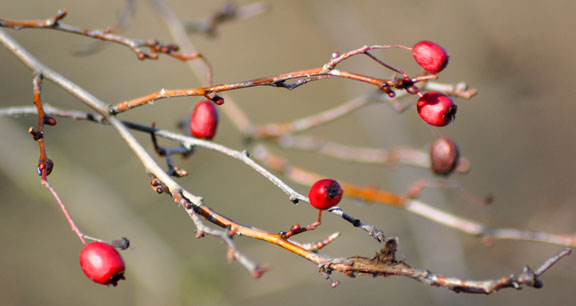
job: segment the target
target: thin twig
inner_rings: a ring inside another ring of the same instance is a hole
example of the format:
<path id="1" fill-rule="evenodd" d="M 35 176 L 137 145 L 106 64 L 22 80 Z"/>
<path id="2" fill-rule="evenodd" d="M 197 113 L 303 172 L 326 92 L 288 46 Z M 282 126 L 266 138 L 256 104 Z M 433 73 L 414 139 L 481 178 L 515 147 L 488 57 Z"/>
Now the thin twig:
<path id="1" fill-rule="evenodd" d="M 120 34 L 124 32 L 131 21 L 134 12 L 136 8 L 136 0 L 125 0 L 124 5 L 121 10 L 116 24 L 107 28 L 105 32 L 109 33 Z M 104 41 L 93 41 L 86 44 L 73 52 L 76 55 L 86 56 L 94 54 L 106 45 Z"/>
<path id="2" fill-rule="evenodd" d="M 484 294 L 493 294 L 502 289 L 507 288 L 521 289 L 523 286 L 532 287 L 537 289 L 542 287 L 542 283 L 538 277 L 543 273 L 535 273 L 526 265 L 521 274 L 507 276 L 496 279 L 479 281 L 450 277 L 434 273 L 427 270 L 423 270 L 412 267 L 403 261 L 396 259 L 395 255 L 398 244 L 398 240 L 394 237 L 387 240 L 385 248 L 380 251 L 375 257 L 371 258 L 356 256 L 342 259 L 338 259 L 324 263 L 320 265 L 320 271 L 328 276 L 334 271 L 340 271 L 351 277 L 358 275 L 385 276 L 405 276 L 431 286 L 443 287 L 459 293 Z M 539 268 L 536 271 L 544 272 L 561 259 L 570 254 L 571 250 L 564 250 L 558 254 L 551 257 Z"/>
<path id="3" fill-rule="evenodd" d="M 260 86 L 269 86 L 289 89 L 293 89 L 306 83 L 323 79 L 334 77 L 344 78 L 373 85 L 377 88 L 387 93 L 391 96 L 395 96 L 390 88 L 394 87 L 401 90 L 408 89 L 403 83 L 399 84 L 392 79 L 382 79 L 335 69 L 337 65 L 354 56 L 364 54 L 369 50 L 399 48 L 402 46 L 398 45 L 372 45 L 362 47 L 342 54 L 333 58 L 321 67 L 287 73 L 245 81 L 234 83 L 222 84 L 200 88 L 174 89 L 164 89 L 141 97 L 126 101 L 121 102 L 111 108 L 111 112 L 115 114 L 123 112 L 149 103 L 155 101 L 172 97 L 197 96 L 206 96 L 210 94 L 253 87 Z M 412 86 L 417 83 L 429 81 L 437 78 L 437 75 L 424 75 L 411 78 L 409 84 Z"/>
<path id="4" fill-rule="evenodd" d="M 64 214 L 72 230 L 83 244 L 85 245 L 86 243 L 85 239 L 85 235 L 81 232 L 68 211 L 67 207 L 61 199 L 58 194 L 53 188 L 47 180 L 43 178 L 42 180 L 42 184 L 51 194 L 57 202 L 58 203 L 60 208 Z"/>
<path id="5" fill-rule="evenodd" d="M 60 21 L 67 16 L 68 11 L 64 9 L 57 11 L 56 16 L 50 19 L 40 20 L 10 20 L 0 19 L 0 27 L 16 29 L 28 28 L 33 29 L 49 29 L 61 31 L 111 42 L 125 46 L 129 48 L 137 55 L 138 59 L 143 60 L 150 59 L 154 60 L 159 58 L 159 54 L 165 54 L 182 61 L 187 61 L 195 59 L 201 59 L 209 69 L 209 76 L 210 84 L 212 84 L 212 72 L 211 66 L 207 59 L 200 53 L 195 53 L 187 54 L 179 52 L 180 46 L 173 44 L 163 44 L 156 40 L 135 40 L 129 39 L 114 33 L 112 27 L 105 30 L 94 30 L 84 29 L 61 23 Z M 144 48 L 150 49 L 145 53 Z"/>
<path id="6" fill-rule="evenodd" d="M 276 139 L 271 140 L 282 148 L 313 152 L 342 160 L 354 162 L 374 164 L 381 164 L 389 166 L 407 165 L 424 168 L 430 168 L 430 160 L 429 153 L 417 148 L 403 147 L 396 147 L 388 150 L 380 148 L 374 148 L 356 147 L 324 140 L 314 136 L 292 135 L 284 135 Z M 455 170 L 458 172 L 468 172 L 470 169 L 470 161 L 464 157 L 460 157 L 459 163 Z"/>
<path id="7" fill-rule="evenodd" d="M 489 226 L 442 211 L 418 200 L 413 199 L 406 202 L 404 207 L 407 211 L 460 231 L 472 235 L 486 239 L 511 240 L 521 240 L 539 242 L 565 246 L 576 247 L 576 237 L 571 235 L 560 235 L 541 232 L 531 232 L 508 228 L 498 228 Z"/>

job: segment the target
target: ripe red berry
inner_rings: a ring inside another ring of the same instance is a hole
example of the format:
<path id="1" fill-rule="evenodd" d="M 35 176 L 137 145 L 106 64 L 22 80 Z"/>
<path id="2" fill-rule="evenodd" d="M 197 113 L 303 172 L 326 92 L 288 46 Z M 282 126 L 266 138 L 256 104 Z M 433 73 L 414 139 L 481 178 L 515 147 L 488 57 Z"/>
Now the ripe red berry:
<path id="1" fill-rule="evenodd" d="M 414 45 L 412 49 L 412 53 L 414 58 L 419 65 L 424 69 L 430 73 L 435 74 L 440 72 L 447 66 L 449 59 L 447 52 L 439 45 L 433 42 L 427 41 L 421 41 Z"/>
<path id="2" fill-rule="evenodd" d="M 84 247 L 80 254 L 80 261 L 81 267 L 86 276 L 96 283 L 116 286 L 118 281 L 125 278 L 124 277 L 125 266 L 122 258 L 116 249 L 106 243 L 100 242 L 92 242 Z"/>
<path id="3" fill-rule="evenodd" d="M 311 188 L 308 195 L 311 205 L 316 208 L 320 210 L 325 210 L 338 204 L 341 200 L 343 195 L 343 191 L 339 183 L 332 179 L 323 179 L 316 182 Z"/>
<path id="4" fill-rule="evenodd" d="M 435 140 L 432 144 L 430 148 L 430 152 L 431 168 L 434 173 L 445 176 L 451 174 L 454 170 L 458 164 L 460 155 L 457 145 L 450 138 L 444 137 L 440 137 Z"/>
<path id="5" fill-rule="evenodd" d="M 457 110 L 457 106 L 451 98 L 439 92 L 429 92 L 420 97 L 417 103 L 417 111 L 421 118 L 428 123 L 435 126 L 445 126 L 454 120 Z"/>
<path id="6" fill-rule="evenodd" d="M 198 138 L 205 139 L 212 139 L 215 135 L 218 124 L 218 112 L 216 107 L 213 102 L 208 100 L 204 100 L 199 103 L 195 108 L 191 116 L 190 125 L 190 131 L 192 135 Z"/>

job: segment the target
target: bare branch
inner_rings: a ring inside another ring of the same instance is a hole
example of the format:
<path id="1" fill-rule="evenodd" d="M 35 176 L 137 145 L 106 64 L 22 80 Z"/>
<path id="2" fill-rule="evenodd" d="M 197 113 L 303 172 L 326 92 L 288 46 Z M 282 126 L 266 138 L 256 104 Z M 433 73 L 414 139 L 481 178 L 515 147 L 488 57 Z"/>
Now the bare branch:
<path id="1" fill-rule="evenodd" d="M 418 200 L 410 200 L 405 203 L 405 209 L 410 212 L 421 216 L 441 224 L 468 234 L 481 237 L 485 239 L 514 240 L 519 240 L 532 241 L 565 246 L 576 247 L 576 237 L 569 235 L 559 235 L 540 232 L 530 232 L 507 228 L 497 228 L 485 225 L 465 218 L 459 217 L 433 207 Z"/>
<path id="2" fill-rule="evenodd" d="M 386 246 L 372 258 L 356 256 L 343 259 L 337 259 L 320 264 L 320 272 L 329 276 L 334 271 L 342 272 L 351 277 L 358 275 L 385 276 L 405 276 L 431 286 L 443 287 L 459 293 L 488 294 L 492 294 L 502 289 L 509 288 L 521 289 L 523 286 L 532 287 L 537 289 L 542 287 L 542 283 L 539 278 L 547 269 L 564 257 L 570 254 L 571 250 L 565 250 L 547 260 L 541 267 L 536 270 L 542 273 L 535 273 L 527 266 L 524 267 L 522 273 L 492 280 L 475 281 L 449 277 L 434 273 L 427 270 L 423 270 L 412 267 L 403 261 L 396 259 L 395 255 L 398 244 L 397 237 L 387 239 Z"/>

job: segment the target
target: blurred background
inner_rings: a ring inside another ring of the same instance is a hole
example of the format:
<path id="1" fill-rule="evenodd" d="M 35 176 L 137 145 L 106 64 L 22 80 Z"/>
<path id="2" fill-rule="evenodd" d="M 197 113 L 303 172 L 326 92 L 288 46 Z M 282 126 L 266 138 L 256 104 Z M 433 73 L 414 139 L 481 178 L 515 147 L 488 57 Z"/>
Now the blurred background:
<path id="1" fill-rule="evenodd" d="M 461 153 L 473 162 L 469 174 L 452 176 L 474 194 L 494 194 L 495 202 L 488 207 L 470 203 L 451 190 L 426 190 L 421 198 L 432 205 L 492 226 L 565 234 L 575 233 L 576 130 L 573 77 L 576 42 L 570 31 L 576 28 L 574 1 L 388 1 L 266 1 L 271 9 L 261 16 L 222 25 L 215 40 L 198 34 L 191 36 L 198 49 L 212 62 L 217 83 L 228 83 L 321 66 L 333 51 L 348 51 L 366 44 L 413 44 L 421 40 L 432 40 L 447 48 L 452 60 L 439 81 L 454 83 L 464 80 L 480 94 L 470 101 L 460 99 L 456 122 L 439 131 L 458 142 Z M 122 253 L 127 265 L 127 279 L 114 288 L 94 284 L 84 276 L 77 261 L 81 246 L 49 193 L 41 185 L 36 170 L 39 149 L 26 130 L 37 122 L 34 116 L 0 119 L 0 305 L 362 305 L 450 305 L 567 304 L 576 299 L 574 255 L 560 262 L 542 277 L 544 289 L 504 290 L 492 296 L 459 295 L 442 288 L 431 288 L 407 278 L 350 278 L 334 273 L 341 286 L 333 290 L 314 265 L 273 245 L 250 239 L 235 239 L 241 250 L 259 263 L 270 265 L 271 270 L 260 279 L 254 279 L 237 263 L 227 263 L 225 246 L 216 238 L 194 239 L 194 225 L 169 197 L 153 194 L 143 167 L 120 138 L 109 127 L 63 119 L 46 130 L 47 151 L 56 164 L 49 181 L 67 204 L 77 223 L 89 235 L 108 240 L 129 237 L 133 246 Z M 412 265 L 446 275 L 471 279 L 497 278 L 521 271 L 524 264 L 536 267 L 563 247 L 527 242 L 497 241 L 489 248 L 482 241 L 395 208 L 345 199 L 341 206 L 349 213 L 400 238 L 400 257 Z M 139 61 L 127 48 L 111 44 L 90 57 L 72 55 L 93 40 L 56 31 L 32 29 L 8 32 L 41 61 L 110 105 L 166 88 L 184 88 L 200 86 L 186 65 L 164 55 L 157 61 Z M 226 216 L 272 232 L 285 230 L 295 223 L 307 224 L 315 220 L 316 212 L 307 205 L 292 206 L 282 192 L 242 163 L 200 148 L 190 159 L 175 161 L 191 173 L 180 181 L 191 192 L 203 196 L 207 204 Z M 410 146 L 425 149 L 434 138 L 431 128 L 419 119 L 413 108 L 401 115 L 382 102 L 307 133 L 351 145 L 387 148 Z M 256 123 L 288 121 L 334 106 L 373 89 L 352 81 L 330 79 L 310 84 L 293 91 L 273 88 L 253 88 L 229 93 Z M 395 168 L 347 163 L 309 153 L 273 149 L 297 165 L 341 179 L 405 194 L 415 179 L 432 176 L 427 169 Z M 62 22 L 88 29 L 103 29 L 115 23 L 123 1 L 21 0 L 0 3 L 1 19 L 42 19 L 54 16 L 58 9 L 67 8 L 70 14 Z M 328 214 L 318 230 L 298 237 L 299 241 L 315 241 L 339 230 L 343 236 L 321 251 L 335 257 L 359 255 L 371 257 L 381 246 L 363 232 Z M 0 47 L 0 107 L 32 105 L 32 74 L 11 53 Z M 188 115 L 199 98 L 173 98 L 133 110 L 120 118 L 178 131 L 176 123 Z M 173 41 L 158 15 L 147 1 L 137 1 L 136 12 L 124 35 L 130 38 Z M 225 1 L 170 1 L 165 2 L 184 20 L 204 18 L 223 6 Z M 46 80 L 42 93 L 44 102 L 66 109 L 89 110 L 73 97 Z M 238 150 L 248 148 L 228 118 L 222 117 L 215 141 Z M 398 50 L 376 53 L 383 59 L 412 73 L 419 72 L 408 52 Z M 380 76 L 383 70 L 366 58 L 354 58 L 342 67 L 357 73 Z M 153 149 L 147 135 L 136 135 L 151 153 Z M 301 193 L 307 193 L 307 188 L 288 182 Z"/>

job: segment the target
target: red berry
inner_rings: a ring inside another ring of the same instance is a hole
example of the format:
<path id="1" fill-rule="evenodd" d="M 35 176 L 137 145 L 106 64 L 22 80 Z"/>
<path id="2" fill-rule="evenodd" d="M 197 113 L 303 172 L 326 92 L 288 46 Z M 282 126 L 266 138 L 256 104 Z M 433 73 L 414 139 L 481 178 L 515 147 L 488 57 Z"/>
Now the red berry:
<path id="1" fill-rule="evenodd" d="M 430 148 L 430 152 L 431 168 L 433 172 L 439 175 L 448 175 L 452 173 L 458 164 L 460 155 L 457 145 L 450 138 L 444 137 L 440 137 L 433 142 Z"/>
<path id="2" fill-rule="evenodd" d="M 343 191 L 339 183 L 332 179 L 323 179 L 316 182 L 311 188 L 308 195 L 311 205 L 320 210 L 325 210 L 338 204 L 341 200 L 343 195 Z"/>
<path id="3" fill-rule="evenodd" d="M 190 127 L 190 131 L 192 135 L 198 138 L 205 139 L 212 139 L 215 135 L 218 124 L 218 112 L 216 107 L 212 102 L 208 100 L 204 100 L 199 103 L 195 108 L 191 116 Z"/>
<path id="4" fill-rule="evenodd" d="M 420 97 L 417 103 L 417 111 L 421 118 L 428 123 L 435 126 L 445 126 L 454 120 L 457 110 L 457 106 L 451 98 L 439 92 L 429 92 Z"/>
<path id="5" fill-rule="evenodd" d="M 414 58 L 419 65 L 424 69 L 430 73 L 435 74 L 440 72 L 446 67 L 448 63 L 449 57 L 446 51 L 439 45 L 433 42 L 427 41 L 421 41 L 414 45 L 412 49 L 412 53 Z"/>
<path id="6" fill-rule="evenodd" d="M 84 247 L 80 254 L 80 261 L 81 267 L 86 276 L 96 283 L 116 286 L 118 281 L 125 278 L 124 277 L 125 266 L 122 258 L 116 249 L 108 244 L 101 242 L 92 242 Z"/>

